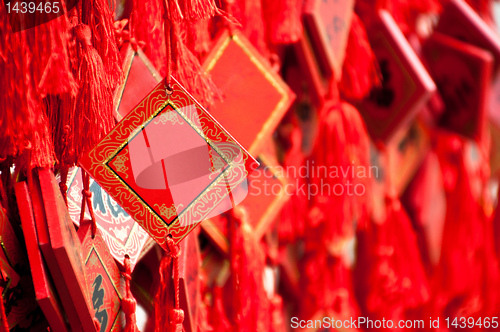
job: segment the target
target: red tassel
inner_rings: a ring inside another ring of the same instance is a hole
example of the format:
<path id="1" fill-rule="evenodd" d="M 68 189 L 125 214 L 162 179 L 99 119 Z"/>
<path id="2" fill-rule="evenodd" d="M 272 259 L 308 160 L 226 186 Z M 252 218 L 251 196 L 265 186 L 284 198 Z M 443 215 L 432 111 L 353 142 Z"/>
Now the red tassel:
<path id="1" fill-rule="evenodd" d="M 378 86 L 380 82 L 378 74 L 378 66 L 377 61 L 369 43 L 363 23 L 357 15 L 353 14 L 346 50 L 346 54 L 342 70 L 342 78 L 339 84 L 339 91 L 348 99 L 361 99 L 367 96 L 373 86 Z"/>
<path id="2" fill-rule="evenodd" d="M 160 264 L 160 287 L 156 295 L 155 302 L 155 332 L 184 332 L 182 324 L 184 319 L 184 311 L 180 309 L 179 292 L 179 267 L 178 260 L 180 253 L 180 247 L 174 243 L 174 242 L 169 236 L 167 239 L 168 251 L 165 255 Z"/>
<path id="3" fill-rule="evenodd" d="M 69 38 L 69 22 L 66 15 L 63 15 L 47 23 L 26 31 L 27 41 L 33 54 L 33 58 L 31 62 L 34 82 L 37 87 L 37 91 L 43 98 L 47 95 L 59 95 L 65 93 L 69 93 L 74 96 L 77 90 L 77 85 L 70 69 L 68 52 Z M 62 3 L 63 8 L 61 10 L 66 11 L 64 3 Z"/>
<path id="4" fill-rule="evenodd" d="M 280 217 L 279 238 L 279 243 L 292 243 L 303 237 L 306 223 L 309 201 L 307 196 L 301 193 L 294 192 L 289 201 L 283 206 Z M 295 124 L 289 124 L 293 127 L 289 137 L 285 137 L 286 141 L 281 143 L 284 145 L 291 145 L 284 148 L 286 152 L 283 163 L 284 169 L 291 167 L 299 169 L 305 165 L 305 159 L 301 149 L 302 141 L 302 134 L 300 128 Z M 299 187 L 305 185 L 306 181 L 305 177 L 297 176 L 298 177 L 289 179 L 291 183 L 295 184 Z"/>
<path id="5" fill-rule="evenodd" d="M 293 0 L 275 0 L 271 1 L 263 1 L 262 3 L 264 18 L 266 25 L 266 32 L 269 42 L 275 44 L 286 44 L 298 42 L 302 35 L 302 9 L 303 1 Z"/>
<path id="6" fill-rule="evenodd" d="M 175 38 L 177 54 L 173 56 L 177 59 L 176 65 L 174 67 L 173 76 L 181 82 L 186 89 L 191 94 L 206 107 L 208 107 L 214 103 L 215 99 L 220 99 L 220 92 L 213 82 L 210 76 L 202 69 L 198 59 L 196 57 L 184 44 L 179 38 Z M 174 27 L 174 33 L 177 31 Z"/>
<path id="7" fill-rule="evenodd" d="M 185 45 L 182 40 L 180 32 L 180 22 L 179 17 L 182 16 L 174 0 L 169 0 L 164 8 L 167 12 L 164 25 L 167 53 L 167 76 L 171 74 L 175 76 L 194 97 L 206 106 L 212 105 L 215 97 L 221 98 L 217 88 L 207 73 L 202 69 L 198 60 L 189 50 Z"/>
<path id="8" fill-rule="evenodd" d="M 126 292 L 126 296 L 121 301 L 121 308 L 125 315 L 126 320 L 125 327 L 123 332 L 140 332 L 137 326 L 136 313 L 136 305 L 137 303 L 131 292 L 130 288 L 131 272 L 131 268 L 130 259 L 128 255 L 126 255 L 124 261 L 125 272 L 122 272 L 122 276 L 123 276 L 125 280 Z"/>
<path id="9" fill-rule="evenodd" d="M 114 13 L 110 8 L 108 0 L 88 0 L 82 2 L 82 23 L 90 26 L 91 36 L 91 43 L 95 48 L 101 59 L 104 66 L 104 70 L 103 75 L 110 90 L 112 91 L 123 82 L 122 61 L 116 42 L 114 24 Z"/>
<path id="10" fill-rule="evenodd" d="M 269 312 L 269 304 L 263 286 L 263 274 L 265 263 L 265 256 L 259 244 L 253 236 L 253 232 L 247 223 L 245 209 L 236 207 L 230 211 L 228 220 L 231 240 L 230 260 L 232 287 L 234 297 L 232 301 L 231 312 L 230 316 L 235 331 L 266 331 L 269 326 L 269 322 L 265 319 Z"/>
<path id="11" fill-rule="evenodd" d="M 80 55 L 80 65 L 77 74 L 77 80 L 79 85 L 79 89 L 74 106 L 74 115 L 64 114 L 72 129 L 68 139 L 71 155 L 63 162 L 69 165 L 76 163 L 78 159 L 82 154 L 95 146 L 104 136 L 108 132 L 112 129 L 115 123 L 112 114 L 113 107 L 112 96 L 112 92 L 106 80 L 103 63 L 97 51 L 93 48 L 91 40 L 92 36 L 90 28 L 84 24 L 79 24 L 73 30 L 79 45 Z"/>

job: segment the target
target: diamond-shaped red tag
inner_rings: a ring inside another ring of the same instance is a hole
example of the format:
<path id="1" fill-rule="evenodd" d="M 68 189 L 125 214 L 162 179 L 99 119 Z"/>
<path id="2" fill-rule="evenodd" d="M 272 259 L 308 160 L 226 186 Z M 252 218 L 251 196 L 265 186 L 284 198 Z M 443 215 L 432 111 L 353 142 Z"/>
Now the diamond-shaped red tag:
<path id="1" fill-rule="evenodd" d="M 306 2 L 304 18 L 314 43 L 318 50 L 319 59 L 323 64 L 328 76 L 335 76 L 336 80 L 340 80 L 342 73 L 342 67 L 344 60 L 346 47 L 350 29 L 354 4 L 354 0 L 346 0 L 342 1 L 334 0 L 310 0 Z"/>
<path id="2" fill-rule="evenodd" d="M 101 186 L 111 196 L 166 250 L 166 236 L 171 235 L 177 244 L 200 222 L 230 209 L 244 198 L 246 193 L 236 195 L 230 194 L 234 188 L 245 181 L 250 172 L 259 165 L 216 121 L 198 102 L 193 99 L 177 81 L 173 79 L 173 93 L 169 95 L 166 89 L 166 81 L 162 82 L 103 139 L 99 144 L 81 159 L 80 164 Z"/>
<path id="3" fill-rule="evenodd" d="M 221 90 L 223 97 L 221 101 L 216 101 L 210 109 L 210 113 L 253 155 L 260 153 L 261 149 L 276 127 L 295 98 L 295 95 L 271 66 L 239 31 L 235 31 L 232 35 L 225 30 L 219 37 L 213 49 L 202 66 L 211 76 L 217 87 Z"/>
<path id="4" fill-rule="evenodd" d="M 92 194 L 91 200 L 95 219 L 102 236 L 114 258 L 121 263 L 125 254 L 129 254 L 132 271 L 136 263 L 151 246 L 154 243 L 143 228 L 138 225 L 113 198 L 108 195 L 94 180 L 90 178 L 89 189 Z M 68 189 L 67 194 L 68 206 L 68 210 L 74 223 L 78 224 L 80 221 L 83 185 L 80 168 L 72 168 L 68 175 Z M 90 216 L 86 214 L 85 218 L 90 219 Z"/>

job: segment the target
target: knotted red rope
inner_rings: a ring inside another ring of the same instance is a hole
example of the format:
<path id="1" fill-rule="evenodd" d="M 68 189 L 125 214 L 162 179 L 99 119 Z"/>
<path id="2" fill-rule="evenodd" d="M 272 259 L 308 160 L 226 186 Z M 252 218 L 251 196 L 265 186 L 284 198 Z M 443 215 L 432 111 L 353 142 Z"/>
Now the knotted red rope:
<path id="1" fill-rule="evenodd" d="M 131 274 L 131 268 L 130 257 L 127 255 L 125 255 L 124 262 L 125 271 L 121 273 L 125 280 L 126 291 L 126 295 L 121 301 L 121 307 L 125 315 L 126 321 L 124 332 L 140 332 L 137 326 L 136 313 L 136 307 L 137 303 L 131 292 L 130 286 Z"/>

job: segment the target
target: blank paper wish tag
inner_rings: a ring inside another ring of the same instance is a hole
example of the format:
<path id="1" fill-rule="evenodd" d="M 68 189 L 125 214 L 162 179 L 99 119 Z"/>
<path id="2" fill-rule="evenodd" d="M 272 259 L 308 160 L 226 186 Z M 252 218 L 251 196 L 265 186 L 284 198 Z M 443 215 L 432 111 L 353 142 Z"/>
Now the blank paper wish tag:
<path id="1" fill-rule="evenodd" d="M 137 223 L 133 220 L 127 212 L 91 178 L 89 184 L 89 189 L 92 194 L 91 200 L 95 219 L 103 239 L 106 243 L 112 256 L 119 262 L 123 262 L 123 258 L 125 254 L 129 255 L 132 269 L 145 251 L 150 247 L 153 242 L 145 230 Z M 74 168 L 69 171 L 67 184 L 68 184 L 67 194 L 68 208 L 72 221 L 79 225 L 81 207 L 83 195 L 82 196 L 83 184 L 80 168 Z M 89 215 L 86 219 L 90 219 Z"/>
<path id="2" fill-rule="evenodd" d="M 203 67 L 211 76 L 214 82 L 223 94 L 222 100 L 216 101 L 209 111 L 250 153 L 254 155 L 260 152 L 262 147 L 277 126 L 295 98 L 294 94 L 271 65 L 250 43 L 241 32 L 235 31 L 232 35 L 225 30 L 219 37 L 213 49 L 204 62 Z"/>
<path id="3" fill-rule="evenodd" d="M 171 236 L 177 244 L 202 221 L 228 210 L 243 200 L 245 192 L 232 193 L 234 188 L 243 183 L 258 164 L 200 104 L 194 100 L 176 80 L 172 78 L 172 94 L 167 91 L 167 82 L 163 81 L 143 100 L 95 147 L 81 159 L 80 164 L 109 195 L 135 220 L 143 227 L 156 242 L 166 249 L 166 237 Z"/>

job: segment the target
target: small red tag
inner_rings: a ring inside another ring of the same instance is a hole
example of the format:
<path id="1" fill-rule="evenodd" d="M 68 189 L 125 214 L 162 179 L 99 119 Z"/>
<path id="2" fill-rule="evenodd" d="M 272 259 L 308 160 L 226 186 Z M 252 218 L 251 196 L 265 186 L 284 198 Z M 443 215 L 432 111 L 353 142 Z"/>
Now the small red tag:
<path id="1" fill-rule="evenodd" d="M 82 330 L 82 325 L 79 320 L 76 308 L 68 290 L 68 286 L 65 281 L 59 265 L 56 258 L 50 242 L 47 220 L 44 203 L 40 186 L 38 171 L 34 171 L 32 184 L 29 189 L 32 203 L 36 229 L 38 237 L 38 245 L 48 268 L 70 325 L 71 329 L 75 331 L 79 331 Z"/>
<path id="2" fill-rule="evenodd" d="M 225 30 L 218 39 L 213 49 L 203 64 L 203 68 L 209 73 L 217 87 L 221 90 L 223 97 L 221 101 L 216 101 L 209 111 L 229 132 L 234 134 L 236 139 L 253 155 L 259 153 L 264 142 L 272 133 L 295 98 L 294 94 L 271 66 L 239 31 L 235 31 L 232 36 Z"/>
<path id="3" fill-rule="evenodd" d="M 120 317 L 121 310 L 120 305 L 124 290 L 124 284 L 121 279 L 121 275 L 117 265 L 98 229 L 94 235 L 92 233 L 91 221 L 87 220 L 81 224 L 78 232 L 82 245 L 82 256 L 84 259 L 84 267 L 86 279 L 92 302 L 94 317 L 100 322 L 100 332 L 120 331 L 122 323 Z"/>
<path id="4" fill-rule="evenodd" d="M 86 282 L 81 247 L 77 234 L 58 185 L 54 175 L 50 169 L 44 169 L 39 172 L 39 178 L 46 215 L 51 247 L 57 263 L 74 306 L 81 325 L 85 331 L 95 331 L 95 326 L 93 320 L 93 311 L 90 296 Z"/>
<path id="5" fill-rule="evenodd" d="M 258 164 L 184 89 L 176 80 L 172 79 L 173 94 L 168 94 L 166 89 L 167 81 L 162 82 L 103 139 L 99 144 L 82 158 L 80 162 L 82 166 L 108 194 L 166 250 L 166 237 L 170 234 L 177 244 L 203 220 L 219 214 L 231 208 L 243 199 L 232 194 L 233 189 L 243 182 Z"/>
<path id="6" fill-rule="evenodd" d="M 431 78 L 392 17 L 389 12 L 382 10 L 378 12 L 379 20 L 371 26 L 366 28 L 371 46 L 379 64 L 381 74 L 383 78 L 381 86 L 373 88 L 369 96 L 357 107 L 365 120 L 369 133 L 374 140 L 381 139 L 387 143 L 399 128 L 406 128 L 429 99 L 436 89 L 435 85 Z"/>

